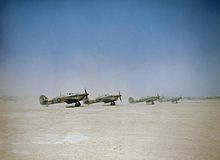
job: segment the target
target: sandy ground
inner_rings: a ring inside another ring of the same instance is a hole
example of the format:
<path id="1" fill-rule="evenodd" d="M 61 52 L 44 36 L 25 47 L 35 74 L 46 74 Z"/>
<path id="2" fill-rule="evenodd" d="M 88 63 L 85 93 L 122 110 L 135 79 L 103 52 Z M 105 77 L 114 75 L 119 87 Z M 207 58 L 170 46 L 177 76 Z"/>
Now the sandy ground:
<path id="1" fill-rule="evenodd" d="M 132 160 L 141 160 L 145 159 L 152 160 L 187 160 L 191 159 L 202 160 L 220 160 L 220 101 L 183 101 L 178 104 L 166 103 L 157 103 L 153 105 L 140 104 L 130 105 L 121 104 L 119 101 L 117 106 L 107 106 L 102 104 L 86 106 L 78 108 L 65 108 L 65 105 L 57 105 L 46 107 L 35 105 L 29 105 L 23 106 L 12 102 L 12 105 L 1 104 L 0 109 L 0 159 L 9 160 L 40 160 L 44 159 L 51 160 L 71 159 L 94 160 L 113 160 L 117 159 Z"/>

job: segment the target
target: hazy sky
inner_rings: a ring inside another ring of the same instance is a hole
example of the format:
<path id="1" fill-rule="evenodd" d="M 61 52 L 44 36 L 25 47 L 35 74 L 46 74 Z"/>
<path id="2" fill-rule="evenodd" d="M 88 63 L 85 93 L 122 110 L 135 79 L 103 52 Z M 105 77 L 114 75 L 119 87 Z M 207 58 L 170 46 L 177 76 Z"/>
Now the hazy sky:
<path id="1" fill-rule="evenodd" d="M 0 5 L 0 95 L 38 95 L 42 93 L 51 96 L 55 96 L 60 92 L 81 92 L 85 88 L 94 96 L 107 93 L 116 93 L 120 90 L 125 97 L 134 96 L 154 95 L 158 92 L 163 95 L 203 96 L 210 95 L 220 95 L 220 1 L 206 0 L 175 0 L 171 1 L 153 0 L 95 1 L 88 0 L 76 1 L 55 1 L 49 0 L 43 1 L 21 1 L 4 1 Z"/>

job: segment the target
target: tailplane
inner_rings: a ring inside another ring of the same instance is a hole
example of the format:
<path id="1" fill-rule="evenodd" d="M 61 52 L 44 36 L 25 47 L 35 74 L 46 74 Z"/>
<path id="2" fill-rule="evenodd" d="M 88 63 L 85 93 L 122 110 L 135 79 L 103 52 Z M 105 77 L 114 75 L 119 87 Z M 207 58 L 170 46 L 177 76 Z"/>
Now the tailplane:
<path id="1" fill-rule="evenodd" d="M 83 103 L 89 105 L 94 103 L 98 103 L 100 101 L 94 100 L 89 100 L 88 96 L 87 98 L 84 98 Z"/>
<path id="2" fill-rule="evenodd" d="M 41 105 L 47 105 L 48 103 L 48 99 L 45 95 L 41 95 L 39 99 Z"/>

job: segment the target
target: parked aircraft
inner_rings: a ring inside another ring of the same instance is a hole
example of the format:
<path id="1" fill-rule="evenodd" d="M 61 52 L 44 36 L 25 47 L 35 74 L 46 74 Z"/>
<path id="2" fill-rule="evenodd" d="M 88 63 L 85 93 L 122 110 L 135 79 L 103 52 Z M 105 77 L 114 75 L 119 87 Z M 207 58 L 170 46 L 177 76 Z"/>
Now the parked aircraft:
<path id="1" fill-rule="evenodd" d="M 128 103 L 138 103 L 142 102 L 151 103 L 152 105 L 155 104 L 154 101 L 157 101 L 160 97 L 158 93 L 157 96 L 151 96 L 143 97 L 137 100 L 136 101 L 133 97 L 129 97 L 128 101 L 130 102 Z"/>
<path id="2" fill-rule="evenodd" d="M 180 97 L 170 97 L 172 98 L 166 97 L 162 97 L 157 101 L 162 102 L 167 102 L 171 101 L 173 103 L 178 103 L 178 101 L 182 99 L 181 95 Z"/>
<path id="3" fill-rule="evenodd" d="M 178 97 L 174 97 L 167 100 L 170 101 L 173 103 L 178 103 L 178 101 L 182 99 L 182 96 Z"/>
<path id="4" fill-rule="evenodd" d="M 123 96 L 120 94 L 120 91 L 119 92 L 119 94 L 113 95 L 105 94 L 107 95 L 100 96 L 92 100 L 88 100 L 90 99 L 88 98 L 89 97 L 85 98 L 84 102 L 83 100 L 84 104 L 89 104 L 87 105 L 91 104 L 96 103 L 102 103 L 100 102 L 106 103 L 110 103 L 110 105 L 115 105 L 115 100 L 116 102 L 119 98 L 121 102 L 122 101 L 121 97 Z"/>
<path id="5" fill-rule="evenodd" d="M 80 101 L 87 97 L 88 99 L 89 92 L 88 94 L 85 88 L 85 93 L 68 93 L 65 95 L 61 95 L 57 97 L 53 98 L 49 100 L 45 95 L 41 95 L 39 99 L 41 105 L 45 105 L 47 106 L 53 104 L 61 103 L 65 103 L 70 104 L 75 103 L 75 107 L 77 107 L 81 106 L 81 105 Z"/>

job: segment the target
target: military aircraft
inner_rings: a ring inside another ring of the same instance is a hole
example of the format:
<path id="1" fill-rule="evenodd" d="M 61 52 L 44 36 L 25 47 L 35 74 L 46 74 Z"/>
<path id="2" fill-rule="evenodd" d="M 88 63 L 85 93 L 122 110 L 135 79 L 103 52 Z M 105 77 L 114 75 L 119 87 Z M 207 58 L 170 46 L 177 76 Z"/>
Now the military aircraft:
<path id="1" fill-rule="evenodd" d="M 167 97 L 161 96 L 163 97 L 159 97 L 161 98 L 157 101 L 162 102 L 167 102 L 171 101 L 173 103 L 178 103 L 178 101 L 182 99 L 182 96 L 176 97 Z"/>
<path id="2" fill-rule="evenodd" d="M 128 103 L 138 103 L 142 102 L 151 103 L 152 105 L 155 104 L 154 101 L 157 101 L 160 97 L 158 93 L 157 92 L 157 96 L 151 96 L 143 97 L 137 100 L 133 99 L 135 98 L 129 97 L 128 101 L 130 102 Z"/>
<path id="3" fill-rule="evenodd" d="M 176 103 L 177 104 L 180 99 L 181 101 L 182 97 L 183 96 L 178 96 L 180 97 L 174 97 L 167 100 L 173 102 L 171 103 Z"/>
<path id="4" fill-rule="evenodd" d="M 99 103 L 103 102 L 106 103 L 110 103 L 110 105 L 116 105 L 115 102 L 115 100 L 116 102 L 119 98 L 121 102 L 123 100 L 121 99 L 122 95 L 121 95 L 119 90 L 119 94 L 115 95 L 109 95 L 107 94 L 103 96 L 100 96 L 92 100 L 88 100 L 90 99 L 87 97 L 83 100 L 84 104 L 88 104 L 89 105 L 95 103 Z"/>
<path id="5" fill-rule="evenodd" d="M 41 95 L 39 99 L 41 105 L 45 105 L 47 106 L 53 104 L 61 103 L 65 103 L 70 104 L 75 103 L 75 107 L 77 107 L 81 106 L 81 105 L 80 101 L 84 99 L 86 96 L 88 99 L 89 92 L 88 94 L 85 88 L 85 93 L 68 93 L 65 95 L 61 95 L 52 99 L 49 100 L 45 95 Z"/>

